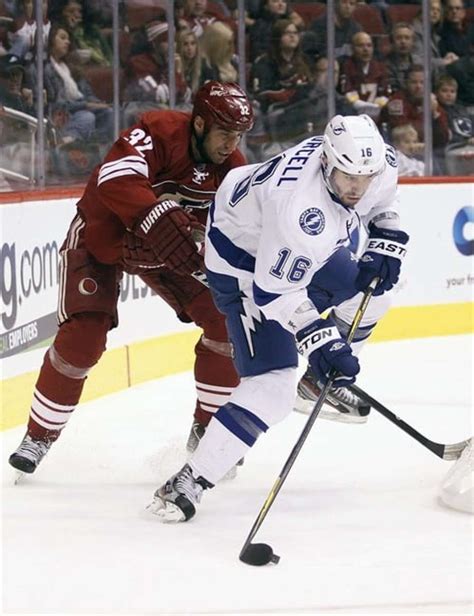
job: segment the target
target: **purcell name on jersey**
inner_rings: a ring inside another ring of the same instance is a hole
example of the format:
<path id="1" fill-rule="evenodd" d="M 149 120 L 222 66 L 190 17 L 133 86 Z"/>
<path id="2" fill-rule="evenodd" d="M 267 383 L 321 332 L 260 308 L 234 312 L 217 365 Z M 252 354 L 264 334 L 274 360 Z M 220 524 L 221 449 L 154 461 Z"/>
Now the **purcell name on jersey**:
<path id="1" fill-rule="evenodd" d="M 231 170 L 218 190 L 210 214 L 209 230 L 206 241 L 205 262 L 210 271 L 237 277 L 251 287 L 255 301 L 267 318 L 276 320 L 285 328 L 292 332 L 290 321 L 295 312 L 308 298 L 306 289 L 313 276 L 336 250 L 350 243 L 351 235 L 362 224 L 368 226 L 369 221 L 396 218 L 398 214 L 397 168 L 387 163 L 382 173 L 375 177 L 354 210 L 346 207 L 327 189 L 322 176 L 321 163 L 322 138 L 313 136 L 262 164 L 246 166 Z M 391 148 L 387 145 L 387 157 L 392 159 Z M 386 246 L 387 250 L 397 250 L 394 246 Z"/>

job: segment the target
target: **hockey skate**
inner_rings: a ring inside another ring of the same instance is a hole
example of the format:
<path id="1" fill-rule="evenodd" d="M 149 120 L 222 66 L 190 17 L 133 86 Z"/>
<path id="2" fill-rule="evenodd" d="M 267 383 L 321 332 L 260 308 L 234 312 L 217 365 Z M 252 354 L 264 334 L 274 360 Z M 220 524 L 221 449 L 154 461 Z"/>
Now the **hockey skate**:
<path id="1" fill-rule="evenodd" d="M 181 470 L 170 478 L 167 482 L 156 491 L 152 503 L 146 508 L 149 512 L 157 516 L 162 522 L 167 523 L 185 522 L 191 519 L 195 514 L 196 510 L 195 505 L 199 503 L 201 499 L 203 491 L 214 486 L 202 477 L 195 477 L 190 466 L 186 463 Z"/>
<path id="2" fill-rule="evenodd" d="M 370 406 L 346 388 L 340 387 L 331 389 L 319 414 L 320 418 L 347 423 L 355 423 L 359 424 L 367 422 L 370 411 Z M 298 383 L 297 392 L 297 397 L 294 406 L 295 411 L 308 415 L 311 413 L 318 398 L 321 392 L 322 388 L 316 381 L 309 368 Z"/>
<path id="3" fill-rule="evenodd" d="M 186 450 L 190 456 L 198 447 L 200 441 L 204 435 L 206 428 L 203 424 L 199 423 L 195 418 L 194 420 L 188 438 L 186 445 Z M 237 466 L 242 466 L 244 462 L 244 457 L 239 462 L 228 471 L 222 479 L 223 480 L 231 480 L 236 478 L 237 474 Z"/>
<path id="4" fill-rule="evenodd" d="M 9 458 L 9 464 L 14 468 L 22 473 L 26 473 L 30 474 L 34 472 L 51 447 L 52 441 L 34 440 L 27 433 L 21 443 L 14 453 Z"/>

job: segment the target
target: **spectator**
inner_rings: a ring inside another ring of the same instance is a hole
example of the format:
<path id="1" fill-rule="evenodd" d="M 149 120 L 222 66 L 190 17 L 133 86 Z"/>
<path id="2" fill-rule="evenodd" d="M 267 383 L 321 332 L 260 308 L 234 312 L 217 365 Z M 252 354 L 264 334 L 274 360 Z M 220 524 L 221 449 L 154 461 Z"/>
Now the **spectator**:
<path id="1" fill-rule="evenodd" d="M 308 96 L 312 86 L 312 75 L 309 67 L 300 48 L 300 36 L 297 28 L 290 19 L 282 19 L 276 21 L 273 26 L 270 51 L 260 56 L 253 65 L 251 73 L 251 81 L 253 88 L 253 95 L 260 104 L 270 136 L 275 141 L 287 140 L 304 134 L 308 129 L 308 124 L 314 121 L 314 104 L 308 100 Z"/>
<path id="2" fill-rule="evenodd" d="M 30 174 L 32 153 L 31 146 L 31 135 L 28 125 L 24 121 L 2 116 L 0 111 L 0 166 L 14 173 L 26 177 Z M 13 55 L 9 54 L 0 58 L 0 110 L 4 106 L 32 116 L 34 112 L 32 91 L 24 87 L 25 71 L 23 64 L 20 59 Z M 3 188 L 12 188 L 8 183 L 0 182 Z"/>
<path id="3" fill-rule="evenodd" d="M 444 75 L 437 80 L 435 91 L 437 99 L 441 107 L 445 111 L 448 118 L 450 133 L 449 145 L 454 144 L 467 144 L 474 145 L 473 126 L 473 114 L 469 112 L 467 108 L 457 102 L 458 83 L 452 76 Z"/>
<path id="4" fill-rule="evenodd" d="M 35 13 L 34 0 L 20 0 L 19 5 L 21 13 L 20 17 L 16 19 L 12 33 L 10 35 L 10 47 L 8 52 L 20 58 L 26 63 L 30 63 L 35 55 L 36 31 L 37 27 Z M 44 45 L 46 46 L 51 25 L 51 23 L 48 18 L 48 0 L 43 0 L 42 4 L 43 18 L 43 35 Z"/>
<path id="5" fill-rule="evenodd" d="M 474 54 L 471 54 L 450 64 L 446 68 L 446 72 L 450 75 L 455 78 L 458 84 L 458 101 L 462 104 L 468 106 L 474 106 Z"/>
<path id="6" fill-rule="evenodd" d="M 388 102 L 388 75 L 384 63 L 374 59 L 374 47 L 370 35 L 364 32 L 357 32 L 352 39 L 352 56 L 343 60 L 339 85 L 340 92 L 345 96 L 347 101 L 353 108 L 352 112 L 358 114 L 367 113 L 377 121 L 381 108 Z"/>
<path id="7" fill-rule="evenodd" d="M 309 94 L 309 99 L 314 107 L 314 114 L 312 120 L 313 128 L 312 132 L 317 135 L 322 134 L 327 124 L 329 115 L 328 110 L 328 69 L 329 65 L 327 57 L 321 57 L 316 61 L 315 68 L 315 78 L 314 85 Z M 335 89 L 335 105 L 337 114 L 346 115 L 353 113 L 353 109 L 344 96 Z M 334 81 L 337 85 L 339 81 L 340 70 L 338 61 L 336 59 L 334 69 Z"/>
<path id="8" fill-rule="evenodd" d="M 463 0 L 446 0 L 445 9 L 445 19 L 441 31 L 440 50 L 442 57 L 450 52 L 456 55 L 458 58 L 470 55 L 474 53 L 474 24 L 467 22 L 465 9 Z"/>
<path id="9" fill-rule="evenodd" d="M 71 59 L 75 61 L 83 64 L 99 66 L 111 66 L 112 52 L 110 45 L 97 26 L 92 21 L 84 22 L 82 4 L 77 0 L 66 0 L 66 4 L 62 7 L 61 16 L 63 21 L 69 32 L 71 40 Z"/>
<path id="10" fill-rule="evenodd" d="M 349 56 L 351 52 L 350 42 L 355 34 L 362 30 L 361 26 L 351 18 L 357 4 L 357 0 L 336 0 L 335 5 L 335 15 L 334 19 L 335 27 L 335 58 L 339 59 L 344 56 Z M 312 66 L 319 56 L 327 56 L 327 24 L 326 15 L 314 21 L 302 39 L 302 48 Z"/>
<path id="11" fill-rule="evenodd" d="M 18 57 L 12 54 L 8 54 L 0 58 L 0 106 L 6 106 L 30 115 L 34 115 L 33 98 L 32 90 L 25 87 L 24 81 L 25 77 L 25 70 L 24 65 Z"/>
<path id="12" fill-rule="evenodd" d="M 387 104 L 382 110 L 379 121 L 382 126 L 386 123 L 390 131 L 396 126 L 404 124 L 412 124 L 416 130 L 421 140 L 424 141 L 423 118 L 423 100 L 425 84 L 424 79 L 424 68 L 420 65 L 415 65 L 408 71 L 405 88 L 391 95 Z M 449 142 L 449 136 L 448 119 L 444 110 L 440 106 L 433 92 L 431 98 L 431 105 L 433 136 L 433 145 L 437 148 L 442 148 Z"/>
<path id="13" fill-rule="evenodd" d="M 176 63 L 176 68 L 178 73 L 182 74 L 188 88 L 190 88 L 192 95 L 205 83 L 212 79 L 213 71 L 202 56 L 199 41 L 195 33 L 190 30 L 180 30 L 176 36 L 176 48 L 177 52 Z"/>
<path id="14" fill-rule="evenodd" d="M 49 110 L 49 116 L 58 133 L 60 143 L 69 143 L 76 140 L 87 141 L 93 139 L 99 142 L 111 140 L 113 135 L 113 115 L 112 110 L 108 104 L 99 100 L 93 93 L 91 86 L 86 79 L 78 74 L 76 68 L 68 63 L 66 59 L 70 46 L 70 37 L 66 29 L 60 25 L 53 25 L 48 40 L 48 59 L 44 67 L 44 84 L 46 91 Z"/>
<path id="15" fill-rule="evenodd" d="M 397 91 L 405 88 L 406 74 L 413 64 L 421 64 L 421 58 L 416 55 L 414 51 L 415 45 L 415 33 L 413 28 L 409 23 L 399 22 L 394 25 L 391 33 L 392 51 L 387 55 L 386 60 L 389 77 L 389 83 L 392 91 Z"/>
<path id="16" fill-rule="evenodd" d="M 199 39 L 202 36 L 207 26 L 214 23 L 218 16 L 213 12 L 208 10 L 207 4 L 207 0 L 185 0 L 184 5 L 184 12 L 183 16 L 188 28 L 194 32 Z"/>
<path id="17" fill-rule="evenodd" d="M 403 124 L 394 128 L 392 132 L 392 143 L 396 150 L 398 163 L 398 175 L 401 177 L 412 177 L 425 175 L 425 167 L 424 162 L 416 158 L 423 153 L 424 147 L 424 143 L 420 143 L 416 129 L 410 124 Z"/>
<path id="18" fill-rule="evenodd" d="M 443 10 L 441 0 L 430 0 L 430 11 L 431 33 L 430 43 L 432 68 L 435 75 L 439 75 L 445 66 L 453 62 L 458 59 L 455 53 L 449 52 L 443 57 L 439 47 L 441 38 L 440 34 L 443 20 Z M 423 33 L 422 16 L 421 9 L 419 14 L 412 23 L 415 34 L 414 55 L 422 58 L 423 52 Z"/>
<path id="19" fill-rule="evenodd" d="M 300 44 L 300 35 L 296 26 L 288 19 L 280 19 L 273 25 L 270 51 L 260 56 L 252 67 L 251 78 L 255 97 L 260 103 L 264 112 L 273 103 L 282 103 L 286 104 L 300 100 L 307 95 L 310 89 L 312 78 L 311 72 L 301 51 Z"/>
<path id="20" fill-rule="evenodd" d="M 136 122 L 140 114 L 150 109 L 167 109 L 169 104 L 168 69 L 168 24 L 160 21 L 152 21 L 145 26 L 135 40 L 131 55 L 125 67 L 125 73 L 127 81 L 123 97 L 126 103 L 124 110 L 124 123 L 126 127 Z M 191 91 L 186 85 L 183 75 L 176 71 L 176 102 L 178 106 L 182 105 L 186 108 L 191 98 Z"/>
<path id="21" fill-rule="evenodd" d="M 237 59 L 235 53 L 235 46 L 234 33 L 230 26 L 222 22 L 215 22 L 207 26 L 201 40 L 203 54 L 208 64 L 213 72 L 213 79 L 222 82 L 238 82 Z"/>
<path id="22" fill-rule="evenodd" d="M 249 28 L 250 61 L 254 61 L 260 55 L 267 52 L 271 43 L 271 36 L 272 28 L 275 22 L 280 19 L 290 19 L 291 17 L 288 8 L 288 2 L 285 0 L 261 0 L 260 4 L 260 8 L 256 16 L 255 23 Z"/>

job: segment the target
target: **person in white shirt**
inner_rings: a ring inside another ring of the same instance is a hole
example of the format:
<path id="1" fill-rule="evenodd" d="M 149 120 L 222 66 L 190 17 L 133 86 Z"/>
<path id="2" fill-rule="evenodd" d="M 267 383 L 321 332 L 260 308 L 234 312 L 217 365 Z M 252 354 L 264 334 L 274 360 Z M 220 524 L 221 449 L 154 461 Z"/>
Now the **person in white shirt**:
<path id="1" fill-rule="evenodd" d="M 409 237 L 399 226 L 396 158 L 392 147 L 386 145 L 372 119 L 366 115 L 344 117 L 337 114 L 328 124 L 323 137 L 311 137 L 264 163 L 231 170 L 218 190 L 210 211 L 205 248 L 206 272 L 216 305 L 225 314 L 229 337 L 234 347 L 234 362 L 242 380 L 228 400 L 215 414 L 197 448 L 183 468 L 156 491 L 148 510 L 164 521 L 185 521 L 193 517 L 203 492 L 218 482 L 247 452 L 261 434 L 288 415 L 293 406 L 297 385 L 298 352 L 306 357 L 315 383 L 322 387 L 333 369 L 337 372 L 333 387 L 341 389 L 354 382 L 360 368 L 356 353 L 388 308 L 391 298 L 389 292 L 397 281 Z M 345 340 L 363 293 L 376 275 L 380 280 L 350 347 Z M 351 235 L 362 223 L 368 231 L 368 244 L 359 261 L 350 248 Z M 332 309 L 328 318 L 322 318 L 322 312 Z"/>

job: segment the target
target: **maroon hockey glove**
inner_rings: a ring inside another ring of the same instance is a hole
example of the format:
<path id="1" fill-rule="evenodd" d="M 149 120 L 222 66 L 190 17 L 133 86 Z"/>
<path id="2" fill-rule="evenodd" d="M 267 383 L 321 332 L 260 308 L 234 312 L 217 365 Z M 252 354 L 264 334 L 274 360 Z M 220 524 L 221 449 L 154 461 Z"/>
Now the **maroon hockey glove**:
<path id="1" fill-rule="evenodd" d="M 144 240 L 144 244 L 150 247 L 160 261 L 177 273 L 187 275 L 203 268 L 203 259 L 198 253 L 198 247 L 193 239 L 192 230 L 198 223 L 195 217 L 186 213 L 178 204 L 170 200 L 164 200 L 153 207 L 137 222 L 133 230 L 136 236 Z"/>
<path id="2" fill-rule="evenodd" d="M 138 275 L 151 272 L 165 265 L 160 261 L 155 253 L 147 243 L 141 238 L 136 235 L 132 232 L 127 230 L 122 241 L 122 261 L 124 270 L 128 273 Z"/>

